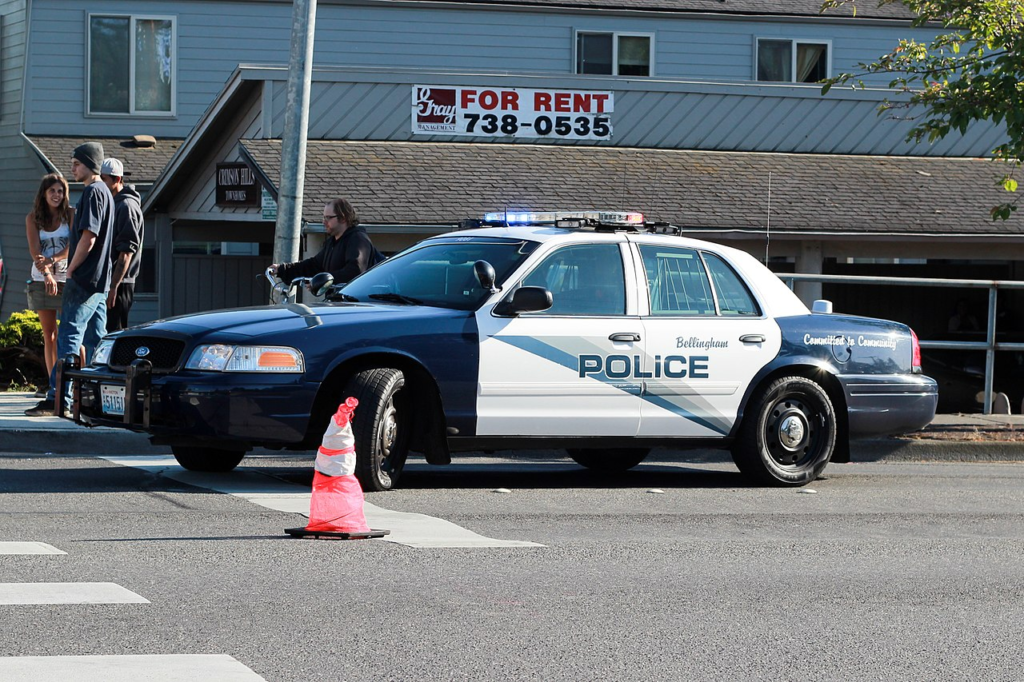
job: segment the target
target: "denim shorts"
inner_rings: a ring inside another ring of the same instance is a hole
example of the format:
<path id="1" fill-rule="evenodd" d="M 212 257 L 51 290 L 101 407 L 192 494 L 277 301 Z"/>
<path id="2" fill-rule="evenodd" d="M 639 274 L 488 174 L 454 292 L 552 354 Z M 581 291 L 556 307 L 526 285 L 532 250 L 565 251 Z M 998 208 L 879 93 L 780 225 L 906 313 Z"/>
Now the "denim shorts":
<path id="1" fill-rule="evenodd" d="M 62 306 L 62 298 L 64 283 L 58 282 L 58 289 L 56 295 L 47 295 L 45 288 L 45 283 L 41 281 L 29 281 L 26 287 L 26 291 L 29 309 L 37 311 L 42 310 L 54 310 L 59 311 Z"/>

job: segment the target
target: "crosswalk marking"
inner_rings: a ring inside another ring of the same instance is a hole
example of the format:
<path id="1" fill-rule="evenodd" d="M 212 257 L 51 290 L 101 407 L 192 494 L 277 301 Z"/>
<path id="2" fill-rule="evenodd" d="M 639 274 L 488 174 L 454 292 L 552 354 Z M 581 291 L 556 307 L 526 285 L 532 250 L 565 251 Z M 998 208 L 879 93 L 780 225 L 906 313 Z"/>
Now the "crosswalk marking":
<path id="1" fill-rule="evenodd" d="M 225 474 L 214 474 L 188 471 L 179 467 L 172 456 L 129 457 L 125 456 L 107 456 L 101 458 L 113 463 L 143 469 L 187 484 L 237 496 L 260 506 L 278 511 L 308 515 L 311 493 L 308 489 L 258 472 L 236 471 Z M 442 548 L 447 547 L 470 548 L 509 548 L 544 547 L 535 542 L 496 539 L 483 536 L 448 521 L 427 515 L 393 511 L 365 502 L 364 515 L 371 528 L 387 529 L 391 532 L 383 540 L 415 548 Z"/>
<path id="2" fill-rule="evenodd" d="M 0 583 L 0 605 L 59 604 L 101 604 L 150 603 L 148 600 L 114 583 L 86 583 Z"/>
<path id="3" fill-rule="evenodd" d="M 66 553 L 48 544 L 40 542 L 19 542 L 10 541 L 6 542 L 0 542 L 0 555 L 64 555 Z"/>
<path id="4" fill-rule="evenodd" d="M 142 679 L 151 682 L 266 682 L 265 679 L 229 655 L 126 655 L 122 656 L 48 656 L 0 657 L 0 678 L 6 682 L 42 682 L 46 680 L 73 680 L 77 682 L 137 682 Z"/>

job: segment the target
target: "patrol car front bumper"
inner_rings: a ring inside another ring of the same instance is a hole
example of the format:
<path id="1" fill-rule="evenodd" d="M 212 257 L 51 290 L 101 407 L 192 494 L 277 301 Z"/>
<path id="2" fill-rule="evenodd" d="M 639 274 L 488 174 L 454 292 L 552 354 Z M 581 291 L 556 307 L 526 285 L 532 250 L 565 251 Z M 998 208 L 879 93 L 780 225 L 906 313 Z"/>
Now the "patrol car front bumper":
<path id="1" fill-rule="evenodd" d="M 70 414 L 60 414 L 82 425 L 114 427 L 149 433 L 156 444 L 193 444 L 214 441 L 253 445 L 285 446 L 302 442 L 305 436 L 311 410 L 319 384 L 306 383 L 300 375 L 260 375 L 179 371 L 172 374 L 155 374 L 146 360 L 135 360 L 124 374 L 96 368 L 79 369 L 65 360 L 58 373 L 58 396 L 62 395 L 67 382 L 71 382 L 72 404 Z M 110 401 L 110 395 L 120 396 L 120 401 Z"/>
<path id="2" fill-rule="evenodd" d="M 922 429 L 934 420 L 938 397 L 938 386 L 934 379 L 922 375 L 846 375 L 838 378 L 844 389 L 848 409 L 850 438 L 863 438 L 908 433 Z"/>

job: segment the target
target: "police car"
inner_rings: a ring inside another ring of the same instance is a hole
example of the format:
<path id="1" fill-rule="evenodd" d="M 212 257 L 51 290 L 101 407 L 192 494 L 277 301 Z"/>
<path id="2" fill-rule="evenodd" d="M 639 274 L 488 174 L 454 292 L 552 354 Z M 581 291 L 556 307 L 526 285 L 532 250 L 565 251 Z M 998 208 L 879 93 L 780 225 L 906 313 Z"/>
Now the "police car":
<path id="1" fill-rule="evenodd" d="M 151 434 L 152 443 L 168 445 L 185 469 L 225 471 L 234 468 L 252 447 L 314 450 L 338 402 L 352 395 L 360 401 L 354 420 L 359 477 L 367 490 L 395 487 L 410 451 L 422 453 L 430 464 L 446 464 L 455 451 L 564 448 L 578 464 L 607 472 L 635 467 L 655 447 L 729 447 L 741 472 L 762 483 L 799 486 L 815 479 L 830 461 L 848 461 L 852 438 L 915 431 L 932 421 L 937 401 L 936 383 L 921 373 L 918 339 L 906 325 L 876 319 L 810 312 L 780 279 L 745 252 L 682 236 L 645 222 L 642 213 L 606 212 L 488 214 L 476 227 L 426 239 L 342 286 L 326 288 L 323 275 L 312 286 L 327 291 L 325 302 L 235 309 L 176 317 L 139 326 L 103 340 L 89 368 L 64 367 L 62 381 L 73 380 L 73 420 L 89 425 L 118 426 Z"/>

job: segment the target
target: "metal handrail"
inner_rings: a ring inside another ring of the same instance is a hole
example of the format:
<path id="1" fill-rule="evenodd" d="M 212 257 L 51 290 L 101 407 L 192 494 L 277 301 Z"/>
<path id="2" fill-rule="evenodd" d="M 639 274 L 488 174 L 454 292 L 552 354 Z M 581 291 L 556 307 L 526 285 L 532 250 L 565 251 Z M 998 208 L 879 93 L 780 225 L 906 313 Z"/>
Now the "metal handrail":
<path id="1" fill-rule="evenodd" d="M 858 276 L 810 274 L 776 273 L 779 278 L 787 282 L 792 290 L 795 282 L 805 281 L 856 284 L 905 286 L 921 286 L 959 288 L 979 288 L 988 289 L 988 321 L 986 333 L 986 341 L 932 341 L 920 340 L 920 347 L 927 348 L 973 350 L 982 350 L 986 351 L 983 413 L 991 415 L 994 378 L 995 351 L 1024 351 L 1024 343 L 1000 343 L 996 341 L 997 292 L 1001 289 L 1024 289 L 1024 281 L 956 279 L 909 277 Z"/>

